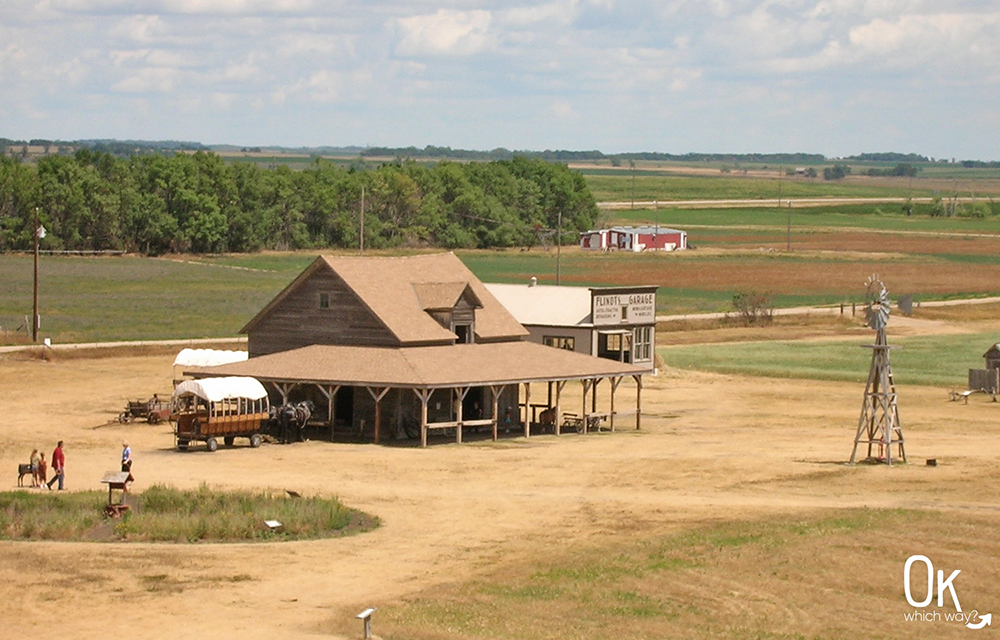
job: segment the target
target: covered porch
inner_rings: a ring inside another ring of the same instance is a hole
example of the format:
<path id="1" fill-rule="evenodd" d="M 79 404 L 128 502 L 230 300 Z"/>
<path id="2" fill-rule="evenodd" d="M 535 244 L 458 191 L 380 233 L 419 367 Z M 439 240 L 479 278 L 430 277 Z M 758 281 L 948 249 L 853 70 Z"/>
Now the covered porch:
<path id="1" fill-rule="evenodd" d="M 380 443 L 403 438 L 419 438 L 420 446 L 427 446 L 429 434 L 452 434 L 460 444 L 469 430 L 484 431 L 495 441 L 502 432 L 514 432 L 527 437 L 544 430 L 558 435 L 569 429 L 581 433 L 624 426 L 640 429 L 643 368 L 527 342 L 516 341 L 422 347 L 392 348 L 315 345 L 259 357 L 242 362 L 190 371 L 197 376 L 252 376 L 273 389 L 275 403 L 287 404 L 305 398 L 312 399 L 317 409 L 315 416 L 332 439 L 345 430 L 358 434 L 362 440 Z M 634 380 L 634 403 L 623 399 L 619 391 L 624 381 Z"/>

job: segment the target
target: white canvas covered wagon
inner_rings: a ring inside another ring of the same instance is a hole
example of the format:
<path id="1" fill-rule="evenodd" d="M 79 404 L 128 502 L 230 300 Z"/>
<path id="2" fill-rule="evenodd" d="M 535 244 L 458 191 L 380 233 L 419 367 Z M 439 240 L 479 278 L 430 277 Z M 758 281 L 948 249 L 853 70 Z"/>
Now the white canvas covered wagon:
<path id="1" fill-rule="evenodd" d="M 171 418 L 175 423 L 175 443 L 178 449 L 186 450 L 191 441 L 204 441 L 209 451 L 215 451 L 218 447 L 218 439 L 222 438 L 226 446 L 232 446 L 236 437 L 248 437 L 251 447 L 258 447 L 261 443 L 261 434 L 269 417 L 269 403 L 266 390 L 258 380 L 250 377 L 223 377 L 182 381 L 174 390 L 171 404 L 173 411 Z"/>

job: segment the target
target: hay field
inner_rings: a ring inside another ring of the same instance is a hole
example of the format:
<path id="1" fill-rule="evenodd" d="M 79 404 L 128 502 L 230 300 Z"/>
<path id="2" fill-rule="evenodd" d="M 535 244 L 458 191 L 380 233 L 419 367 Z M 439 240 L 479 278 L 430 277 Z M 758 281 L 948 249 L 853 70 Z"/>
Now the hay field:
<path id="1" fill-rule="evenodd" d="M 784 379 L 667 370 L 645 380 L 643 430 L 585 435 L 546 436 L 420 448 L 313 442 L 182 454 L 174 451 L 168 427 L 107 424 L 126 399 L 169 390 L 171 355 L 92 359 L 0 360 L 0 467 L 11 471 L 36 447 L 50 451 L 56 439 L 66 439 L 69 490 L 98 488 L 102 472 L 115 467 L 122 437 L 133 444 L 137 490 L 154 483 L 283 489 L 334 496 L 383 520 L 382 528 L 347 539 L 284 543 L 210 545 L 0 542 L 0 628 L 41 629 L 54 636 L 97 639 L 128 627 L 131 636 L 161 640 L 180 638 L 359 638 L 362 625 L 353 615 L 375 605 L 374 633 L 385 639 L 730 638 L 960 637 L 973 633 L 955 621 L 912 622 L 901 582 L 908 556 L 922 554 L 947 573 L 962 570 L 954 584 L 964 612 L 996 609 L 1000 569 L 996 563 L 1000 462 L 999 405 L 974 395 L 967 404 L 951 403 L 942 387 L 899 384 L 900 408 L 910 465 L 848 467 L 863 387 L 855 382 Z M 967 322 L 954 310 L 950 316 L 917 324 L 912 335 L 962 335 Z M 1000 332 L 1000 322 L 976 317 L 970 330 Z M 955 612 L 950 599 L 921 611 Z"/>

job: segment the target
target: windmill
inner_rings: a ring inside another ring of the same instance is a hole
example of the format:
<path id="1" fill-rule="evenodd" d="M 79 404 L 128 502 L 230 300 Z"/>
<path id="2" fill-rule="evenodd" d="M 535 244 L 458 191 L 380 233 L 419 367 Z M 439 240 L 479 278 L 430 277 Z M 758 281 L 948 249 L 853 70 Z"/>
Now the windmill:
<path id="1" fill-rule="evenodd" d="M 855 463 L 859 445 L 867 444 L 867 461 L 882 462 L 891 465 L 893 460 L 892 445 L 898 446 L 898 457 L 906 463 L 905 445 L 898 414 L 897 395 L 893 380 L 889 354 L 890 347 L 886 338 L 886 328 L 890 311 L 887 290 L 877 275 L 872 275 L 866 282 L 865 307 L 866 324 L 877 333 L 874 345 L 864 345 L 872 350 L 871 365 L 850 463 Z"/>

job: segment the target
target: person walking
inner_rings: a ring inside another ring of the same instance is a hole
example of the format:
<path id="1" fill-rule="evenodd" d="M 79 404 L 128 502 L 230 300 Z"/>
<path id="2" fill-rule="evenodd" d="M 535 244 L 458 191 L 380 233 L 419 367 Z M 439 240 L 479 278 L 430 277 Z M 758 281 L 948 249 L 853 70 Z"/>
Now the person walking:
<path id="1" fill-rule="evenodd" d="M 63 448 L 64 443 L 60 439 L 52 455 L 52 466 L 54 473 L 53 478 L 47 482 L 48 489 L 52 490 L 52 484 L 58 481 L 58 490 L 64 490 L 65 462 L 65 458 Z"/>
<path id="2" fill-rule="evenodd" d="M 134 479 L 131 472 L 132 464 L 132 452 L 128 441 L 123 441 L 122 444 L 123 449 L 121 456 L 121 471 L 129 474 L 126 482 L 130 484 Z"/>

